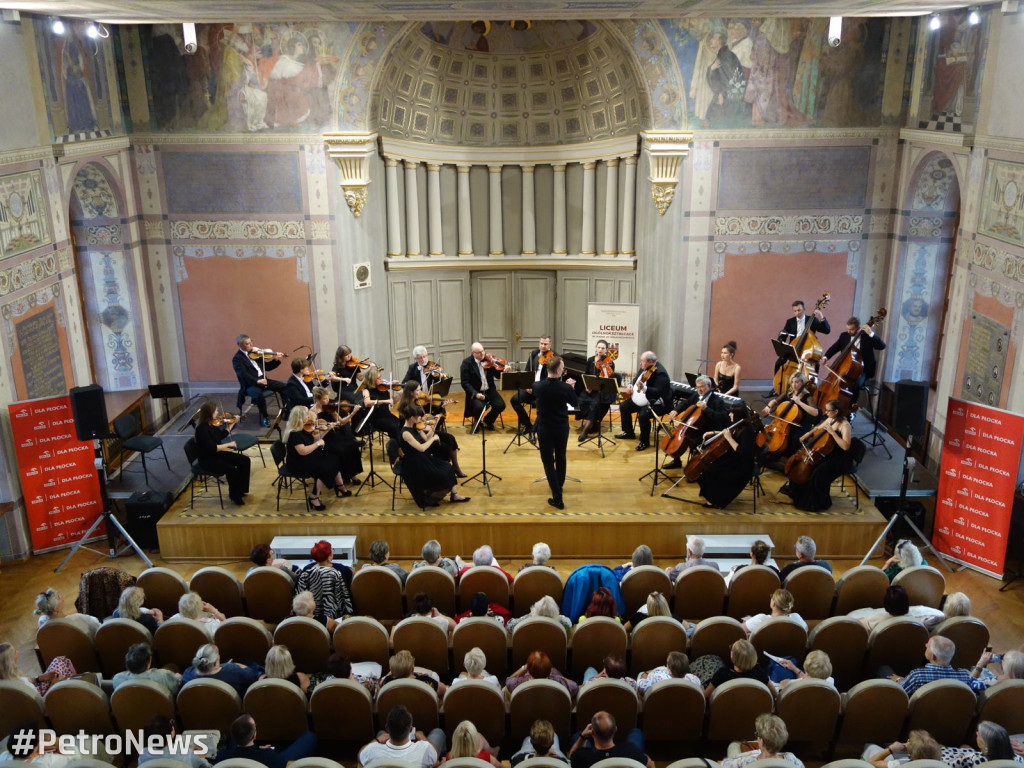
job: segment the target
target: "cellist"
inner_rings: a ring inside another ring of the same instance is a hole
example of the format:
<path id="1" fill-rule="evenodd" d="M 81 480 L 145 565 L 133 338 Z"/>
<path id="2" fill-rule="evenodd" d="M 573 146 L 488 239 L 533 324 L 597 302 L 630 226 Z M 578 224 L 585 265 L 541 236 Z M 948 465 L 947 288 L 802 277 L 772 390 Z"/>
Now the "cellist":
<path id="1" fill-rule="evenodd" d="M 815 334 L 829 334 L 831 330 L 830 324 L 820 309 L 815 309 L 812 315 L 808 316 L 805 312 L 805 304 L 803 300 L 795 300 L 791 306 L 793 316 L 787 320 L 777 339 L 786 344 L 791 344 L 793 340 L 799 337 L 808 329 Z M 782 358 L 778 358 L 773 369 L 777 371 L 785 362 Z M 779 394 L 773 391 L 772 395 Z"/>
<path id="2" fill-rule="evenodd" d="M 823 433 L 828 435 L 836 444 L 817 463 L 812 472 L 808 482 L 798 485 L 791 480 L 781 487 L 780 491 L 793 498 L 793 503 L 798 509 L 817 512 L 829 509 L 832 504 L 830 489 L 832 482 L 849 470 L 851 461 L 852 427 L 842 410 L 839 400 L 829 400 L 825 406 L 825 420 L 801 438 L 801 451 L 816 443 Z M 790 461 L 797 460 L 795 455 Z"/>
<path id="3" fill-rule="evenodd" d="M 695 405 L 706 413 L 706 425 L 714 431 L 723 428 L 727 425 L 729 406 L 722 396 L 714 391 L 714 383 L 710 377 L 703 375 L 696 378 L 696 392 L 675 399 L 671 410 L 668 415 L 669 421 L 674 420 L 680 414 Z M 662 465 L 662 469 L 677 469 L 682 468 L 681 453 Z M 694 433 L 687 441 L 691 447 L 702 439 L 702 435 Z"/>
<path id="4" fill-rule="evenodd" d="M 790 377 L 789 388 L 784 395 L 771 399 L 762 411 L 762 415 L 767 416 L 771 414 L 784 404 L 790 402 L 797 406 L 801 412 L 800 424 L 791 429 L 787 443 L 787 448 L 778 456 L 788 456 L 799 447 L 799 439 L 811 429 L 818 420 L 820 413 L 807 387 L 807 380 L 806 375 L 798 371 Z"/>
<path id="5" fill-rule="evenodd" d="M 846 330 L 841 333 L 836 341 L 824 354 L 825 359 L 830 359 L 845 352 L 852 343 L 858 343 L 863 364 L 863 371 L 856 381 L 845 382 L 851 391 L 851 402 L 857 404 L 860 392 L 865 382 L 874 378 L 877 368 L 875 350 L 880 351 L 886 349 L 886 344 L 874 331 L 871 325 L 861 325 L 859 318 L 852 316 L 846 322 Z"/>
<path id="6" fill-rule="evenodd" d="M 749 482 L 754 473 L 755 437 L 754 415 L 744 403 L 735 403 L 729 408 L 728 417 L 730 426 L 719 431 L 704 432 L 703 439 L 724 439 L 729 447 L 726 454 L 716 460 L 702 472 L 697 481 L 706 507 L 724 508 L 736 498 Z"/>

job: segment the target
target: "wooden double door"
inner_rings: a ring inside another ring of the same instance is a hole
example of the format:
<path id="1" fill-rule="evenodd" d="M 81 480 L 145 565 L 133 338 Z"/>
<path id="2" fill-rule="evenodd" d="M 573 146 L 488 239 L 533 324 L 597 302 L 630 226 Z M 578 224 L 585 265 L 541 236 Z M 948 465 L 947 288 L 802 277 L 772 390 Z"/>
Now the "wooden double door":
<path id="1" fill-rule="evenodd" d="M 559 331 L 555 328 L 556 316 L 556 272 L 515 270 L 517 271 L 482 271 L 471 274 L 472 340 L 481 342 L 487 351 L 511 361 L 525 362 L 543 335 L 550 335 L 557 341 Z"/>

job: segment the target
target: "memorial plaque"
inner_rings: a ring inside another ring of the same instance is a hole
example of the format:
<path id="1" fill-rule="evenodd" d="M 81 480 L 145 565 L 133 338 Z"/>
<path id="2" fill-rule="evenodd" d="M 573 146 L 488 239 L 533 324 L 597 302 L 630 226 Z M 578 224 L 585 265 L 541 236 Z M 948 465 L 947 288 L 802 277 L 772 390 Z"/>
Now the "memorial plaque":
<path id="1" fill-rule="evenodd" d="M 999 406 L 999 401 L 1009 342 L 1009 329 L 997 323 L 992 319 L 974 312 L 971 317 L 966 358 L 960 396 L 964 399 L 995 407 Z"/>
<path id="2" fill-rule="evenodd" d="M 15 324 L 19 352 L 21 357 L 27 398 L 32 399 L 57 395 L 67 391 L 56 319 L 56 310 L 50 307 Z"/>

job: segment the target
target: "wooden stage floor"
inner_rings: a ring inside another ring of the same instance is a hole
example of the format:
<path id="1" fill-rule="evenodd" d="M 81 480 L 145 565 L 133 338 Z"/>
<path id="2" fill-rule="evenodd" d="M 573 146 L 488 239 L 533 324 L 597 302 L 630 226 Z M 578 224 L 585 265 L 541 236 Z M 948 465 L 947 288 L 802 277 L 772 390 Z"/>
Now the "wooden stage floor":
<path id="1" fill-rule="evenodd" d="M 269 541 L 276 535 L 357 534 L 359 559 L 366 559 L 371 540 L 387 539 L 393 558 L 418 558 L 423 542 L 434 537 L 442 542 L 445 552 L 467 554 L 482 543 L 491 543 L 504 559 L 529 560 L 533 543 L 547 541 L 556 557 L 628 559 L 637 544 L 648 543 L 657 557 L 685 556 L 685 535 L 704 533 L 769 533 L 776 545 L 776 556 L 788 557 L 795 537 L 806 533 L 816 539 L 819 556 L 827 558 L 861 558 L 884 529 L 885 519 L 861 492 L 859 509 L 855 508 L 853 484 L 833 485 L 833 507 L 825 513 L 798 512 L 778 490 L 785 478 L 771 471 L 761 476 L 765 494 L 754 503 L 749 487 L 725 511 L 702 508 L 696 484 L 680 483 L 672 493 L 695 503 L 661 497 L 672 483 L 662 482 L 651 496 L 651 481 L 637 479 L 655 467 L 655 450 L 637 452 L 635 440 L 606 444 L 604 459 L 595 444 L 577 445 L 574 421 L 568 449 L 568 474 L 582 482 L 566 481 L 564 512 L 548 506 L 549 491 L 537 451 L 526 440 L 504 452 L 515 432 L 514 414 L 506 410 L 505 430 L 486 433 L 487 469 L 502 478 L 491 480 L 492 497 L 478 480 L 460 488 L 472 501 L 420 511 L 406 491 L 397 498 L 392 512 L 392 489 L 382 484 L 346 499 L 323 496 L 327 511 L 307 513 L 299 491 L 292 496 L 282 493 L 280 512 L 275 510 L 275 471 L 266 445 L 267 469 L 254 455 L 251 489 L 246 505 L 238 508 L 225 498 L 225 510 L 220 510 L 215 487 L 206 493 L 197 485 L 194 508 L 187 489 L 158 524 L 162 558 L 169 561 L 244 559 L 253 545 Z M 471 476 L 482 468 L 482 439 L 455 423 L 450 428 L 459 441 L 461 468 Z M 374 467 L 389 483 L 395 480 L 377 445 Z M 450 407 L 450 414 L 461 413 L 461 403 Z M 364 470 L 370 470 L 364 451 Z"/>

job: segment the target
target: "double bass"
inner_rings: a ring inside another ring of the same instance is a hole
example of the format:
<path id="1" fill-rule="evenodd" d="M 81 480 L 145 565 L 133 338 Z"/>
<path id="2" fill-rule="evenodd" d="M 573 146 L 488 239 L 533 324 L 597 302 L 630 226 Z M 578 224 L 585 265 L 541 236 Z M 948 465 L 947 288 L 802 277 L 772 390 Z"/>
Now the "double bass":
<path id="1" fill-rule="evenodd" d="M 787 383 L 793 374 L 799 371 L 807 375 L 809 381 L 816 376 L 816 365 L 823 355 L 823 350 L 816 336 L 811 329 L 813 322 L 813 311 L 812 318 L 807 321 L 803 333 L 793 339 L 789 346 L 794 348 L 798 362 L 786 361 L 775 374 L 773 382 L 775 392 L 781 393 L 785 391 Z M 814 311 L 822 310 L 829 305 L 831 298 L 829 291 L 825 291 L 815 305 Z"/>
<path id="2" fill-rule="evenodd" d="M 859 328 L 847 346 L 840 354 L 832 368 L 827 368 L 827 375 L 819 384 L 815 396 L 815 401 L 819 408 L 823 408 L 825 403 L 832 399 L 838 399 L 846 412 L 857 409 L 856 396 L 859 392 L 858 383 L 864 371 L 863 352 L 861 346 L 862 332 Z M 887 315 L 887 310 L 883 307 L 879 307 L 875 315 L 869 318 L 867 325 L 873 328 L 882 323 Z"/>

